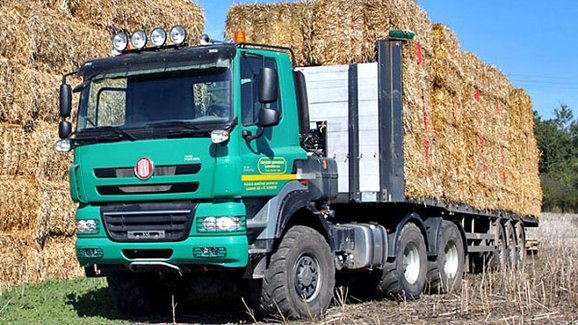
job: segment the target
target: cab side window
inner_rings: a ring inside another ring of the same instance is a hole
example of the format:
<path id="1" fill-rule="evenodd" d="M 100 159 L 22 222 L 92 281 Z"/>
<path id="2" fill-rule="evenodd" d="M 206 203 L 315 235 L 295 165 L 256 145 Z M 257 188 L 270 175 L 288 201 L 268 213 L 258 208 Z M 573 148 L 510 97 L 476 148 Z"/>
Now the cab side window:
<path id="1" fill-rule="evenodd" d="M 274 69 L 277 69 L 275 60 L 270 58 L 260 57 L 262 56 L 243 55 L 241 59 L 241 99 L 242 123 L 244 126 L 255 125 L 258 123 L 258 119 L 259 111 L 262 105 L 259 101 L 259 75 L 261 68 L 266 67 Z M 263 107 L 275 109 L 281 112 L 280 99 L 273 103 L 264 104 Z"/>

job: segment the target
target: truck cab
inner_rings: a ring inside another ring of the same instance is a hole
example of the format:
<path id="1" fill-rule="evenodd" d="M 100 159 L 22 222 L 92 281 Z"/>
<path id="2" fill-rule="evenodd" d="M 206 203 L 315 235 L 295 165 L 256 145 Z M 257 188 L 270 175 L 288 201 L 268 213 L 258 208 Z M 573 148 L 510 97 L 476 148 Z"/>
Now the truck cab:
<path id="1" fill-rule="evenodd" d="M 78 261 L 89 276 L 106 275 L 119 309 L 129 312 L 146 308 L 124 298 L 122 291 L 130 290 L 127 285 L 152 293 L 152 274 L 189 274 L 209 268 L 217 272 L 234 273 L 240 278 L 263 278 L 263 257 L 271 252 L 286 228 L 289 218 L 300 210 L 321 211 L 335 194 L 316 186 L 315 177 L 337 176 L 332 164 L 321 158 L 313 158 L 300 146 L 300 123 L 308 125 L 297 102 L 304 94 L 298 90 L 290 56 L 285 49 L 224 43 L 193 47 L 182 44 L 137 50 L 120 49 L 115 56 L 91 60 L 83 63 L 76 74 L 83 80 L 72 92 L 80 94 L 74 133 L 70 124 L 72 88 L 64 82 L 61 88 L 61 122 L 59 129 L 61 139 L 56 148 L 61 151 L 74 150 L 74 161 L 70 169 L 71 198 L 78 203 L 76 249 Z M 333 263 L 326 243 L 326 264 Z M 316 219 L 315 224 L 321 228 L 322 218 L 310 213 Z"/>

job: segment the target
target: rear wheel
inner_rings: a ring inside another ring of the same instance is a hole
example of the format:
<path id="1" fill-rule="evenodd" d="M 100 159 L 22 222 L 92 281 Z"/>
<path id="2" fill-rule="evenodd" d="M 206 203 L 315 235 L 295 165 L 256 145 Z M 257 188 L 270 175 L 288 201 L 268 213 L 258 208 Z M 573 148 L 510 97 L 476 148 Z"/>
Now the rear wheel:
<path id="1" fill-rule="evenodd" d="M 516 239 L 517 245 L 516 247 L 518 259 L 517 262 L 517 268 L 520 269 L 524 269 L 524 267 L 526 259 L 526 237 L 523 222 L 520 221 L 515 223 L 515 230 L 517 241 Z"/>
<path id="2" fill-rule="evenodd" d="M 386 264 L 381 272 L 381 279 L 376 288 L 376 295 L 385 297 L 396 300 L 411 300 L 418 299 L 425 286 L 427 267 L 427 261 L 425 241 L 419 228 L 414 224 L 408 222 L 402 229 L 398 237 L 397 250 L 397 254 L 394 262 Z"/>
<path id="3" fill-rule="evenodd" d="M 509 253 L 507 247 L 507 239 L 504 227 L 499 220 L 495 220 L 492 226 L 494 235 L 494 244 L 495 248 L 491 255 L 490 260 L 490 267 L 493 271 L 504 270 L 507 264 Z"/>
<path id="4" fill-rule="evenodd" d="M 518 247 L 517 240 L 515 232 L 514 227 L 511 221 L 509 221 L 504 225 L 506 236 L 507 253 L 506 260 L 506 267 L 511 270 L 517 269 L 518 265 L 519 256 L 518 255 Z"/>
<path id="5" fill-rule="evenodd" d="M 428 277 L 427 281 L 429 290 L 425 290 L 431 293 L 440 293 L 455 292 L 461 290 L 462 279 L 464 271 L 464 264 L 465 254 L 462 236 L 458 227 L 452 222 L 444 220 L 439 232 L 437 257 L 435 261 L 428 262 Z"/>
<path id="6" fill-rule="evenodd" d="M 263 316 L 274 317 L 280 314 L 291 319 L 312 319 L 324 314 L 332 300 L 335 283 L 335 268 L 331 250 L 323 236 L 311 228 L 303 226 L 294 226 L 287 232 L 278 249 L 271 257 L 265 276 L 254 294 L 254 305 Z"/>

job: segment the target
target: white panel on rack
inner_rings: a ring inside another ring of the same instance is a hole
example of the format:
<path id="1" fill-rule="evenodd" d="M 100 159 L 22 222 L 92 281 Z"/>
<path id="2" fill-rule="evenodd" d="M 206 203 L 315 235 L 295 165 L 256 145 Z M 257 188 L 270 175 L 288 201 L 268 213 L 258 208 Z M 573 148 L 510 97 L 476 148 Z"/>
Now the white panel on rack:
<path id="1" fill-rule="evenodd" d="M 346 194 L 349 190 L 349 159 L 348 155 L 349 151 L 348 90 L 348 76 L 349 66 L 345 65 L 337 66 L 313 67 L 298 68 L 304 73 L 306 80 L 309 104 L 310 120 L 312 123 L 318 121 L 327 121 L 327 156 L 335 159 L 337 163 L 339 176 L 338 181 L 338 191 Z"/>

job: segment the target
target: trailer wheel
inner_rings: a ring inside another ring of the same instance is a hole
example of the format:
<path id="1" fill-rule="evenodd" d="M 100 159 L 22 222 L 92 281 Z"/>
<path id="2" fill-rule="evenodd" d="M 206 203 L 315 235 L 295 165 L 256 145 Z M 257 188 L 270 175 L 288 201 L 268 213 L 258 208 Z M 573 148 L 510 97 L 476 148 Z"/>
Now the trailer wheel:
<path id="1" fill-rule="evenodd" d="M 523 222 L 519 221 L 520 222 L 516 222 L 515 227 L 516 239 L 517 245 L 516 247 L 518 259 L 517 262 L 517 269 L 523 270 L 525 265 L 526 259 L 526 237 Z"/>
<path id="2" fill-rule="evenodd" d="M 444 220 L 439 233 L 437 251 L 437 257 L 435 261 L 428 262 L 427 288 L 429 293 L 439 293 L 456 292 L 460 290 L 464 271 L 465 252 L 462 237 L 459 228 L 452 222 Z"/>
<path id="3" fill-rule="evenodd" d="M 397 254 L 394 262 L 385 265 L 381 275 L 381 279 L 376 288 L 376 292 L 377 296 L 385 297 L 396 300 L 411 300 L 418 299 L 425 286 L 427 267 L 426 245 L 422 234 L 419 228 L 414 224 L 408 223 L 401 230 L 398 238 L 397 249 Z"/>
<path id="4" fill-rule="evenodd" d="M 152 281 L 147 281 L 146 275 L 126 272 L 115 272 L 107 276 L 108 287 L 113 301 L 118 309 L 121 313 L 135 315 L 150 314 L 152 307 L 155 307 L 155 303 L 153 302 L 154 290 L 151 286 L 156 282 Z"/>
<path id="5" fill-rule="evenodd" d="M 519 256 L 518 255 L 518 247 L 516 234 L 512 223 L 513 222 L 509 221 L 504 225 L 506 236 L 507 253 L 506 258 L 506 267 L 511 270 L 517 269 Z"/>
<path id="6" fill-rule="evenodd" d="M 494 271 L 504 270 L 508 263 L 509 252 L 508 251 L 507 239 L 505 229 L 501 222 L 499 220 L 495 220 L 492 226 L 495 237 L 494 242 L 495 248 L 490 257 L 490 261 L 489 266 Z"/>
<path id="7" fill-rule="evenodd" d="M 280 312 L 283 316 L 292 319 L 312 319 L 324 314 L 328 308 L 332 300 L 335 283 L 335 268 L 332 251 L 323 236 L 311 228 L 304 226 L 294 226 L 287 233 L 281 242 L 277 251 L 271 256 L 268 268 L 259 288 L 254 288 L 258 292 L 253 292 L 254 305 L 263 317 L 278 317 Z"/>

